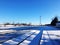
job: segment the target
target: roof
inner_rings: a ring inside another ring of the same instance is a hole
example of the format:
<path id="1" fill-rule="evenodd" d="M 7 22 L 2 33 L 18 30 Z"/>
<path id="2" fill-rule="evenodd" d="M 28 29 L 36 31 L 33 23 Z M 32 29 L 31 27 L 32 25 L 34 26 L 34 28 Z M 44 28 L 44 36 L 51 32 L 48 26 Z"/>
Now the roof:
<path id="1" fill-rule="evenodd" d="M 60 23 L 60 21 L 56 22 L 59 23 Z"/>

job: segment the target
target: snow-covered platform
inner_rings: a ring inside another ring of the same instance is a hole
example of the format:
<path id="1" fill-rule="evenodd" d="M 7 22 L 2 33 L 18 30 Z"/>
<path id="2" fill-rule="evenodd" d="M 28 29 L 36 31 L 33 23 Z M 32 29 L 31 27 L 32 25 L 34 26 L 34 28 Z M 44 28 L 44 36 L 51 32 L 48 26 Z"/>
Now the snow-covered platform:
<path id="1" fill-rule="evenodd" d="M 49 30 L 47 31 L 43 31 L 42 38 L 40 42 L 40 45 L 60 45 L 60 30 Z"/>
<path id="2" fill-rule="evenodd" d="M 0 45 L 31 45 L 32 40 L 35 43 L 36 40 L 35 40 L 35 38 L 38 38 L 36 36 L 38 36 L 39 33 L 41 32 L 39 30 L 27 30 L 27 31 L 25 30 L 24 32 L 25 32 L 25 33 L 19 36 L 16 37 L 15 38 L 10 39 L 2 43 L 2 44 L 0 44 Z M 36 41 L 39 42 L 39 39 Z M 39 44 L 37 43 L 37 45 Z M 26 31 L 26 32 L 25 31 Z M 28 31 L 28 32 L 27 32 Z M 34 41 L 35 40 L 35 41 Z"/>
<path id="3" fill-rule="evenodd" d="M 33 27 L 29 26 L 30 27 L 24 26 L 26 27 L 14 27 L 10 28 L 9 26 L 9 29 L 8 29 L 4 27 L 3 30 L 0 30 L 0 42 L 3 42 L 1 43 L 0 44 L 1 45 L 60 45 L 60 29 L 53 27 L 49 26 L 51 27 L 46 26 L 42 27 L 44 26 L 40 27 L 35 27 L 31 26 Z M 1 26 L 0 28 L 2 29 Z M 5 30 L 4 31 L 4 29 L 5 29 Z M 25 30 L 24 31 L 24 29 L 25 29 Z"/>

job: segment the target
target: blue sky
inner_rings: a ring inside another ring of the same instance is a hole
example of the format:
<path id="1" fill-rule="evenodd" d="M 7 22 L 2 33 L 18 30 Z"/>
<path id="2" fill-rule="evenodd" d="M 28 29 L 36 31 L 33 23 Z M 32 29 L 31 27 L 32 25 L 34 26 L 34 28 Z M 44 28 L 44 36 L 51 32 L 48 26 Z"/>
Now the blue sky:
<path id="1" fill-rule="evenodd" d="M 42 22 L 41 20 L 42 24 L 50 23 L 52 18 L 55 16 L 60 16 L 60 0 L 0 0 L 0 23 L 12 22 L 10 23 L 14 22 L 17 23 L 18 22 L 22 23 L 26 23 L 39 24 L 40 22 L 40 15 L 41 17 Z"/>

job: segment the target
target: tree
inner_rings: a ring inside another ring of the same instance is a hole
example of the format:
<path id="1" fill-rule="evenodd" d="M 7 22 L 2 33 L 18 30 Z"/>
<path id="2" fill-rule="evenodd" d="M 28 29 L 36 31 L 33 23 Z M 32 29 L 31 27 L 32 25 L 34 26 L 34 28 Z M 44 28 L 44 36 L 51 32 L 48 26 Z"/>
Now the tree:
<path id="1" fill-rule="evenodd" d="M 3 25 L 10 25 L 10 23 L 8 22 Z"/>
<path id="2" fill-rule="evenodd" d="M 4 24 L 4 27 L 6 27 L 6 25 L 10 25 L 10 23 L 8 22 Z"/>
<path id="3" fill-rule="evenodd" d="M 57 21 L 58 23 L 58 18 L 56 17 L 52 20 L 51 24 L 52 26 L 56 26 Z"/>

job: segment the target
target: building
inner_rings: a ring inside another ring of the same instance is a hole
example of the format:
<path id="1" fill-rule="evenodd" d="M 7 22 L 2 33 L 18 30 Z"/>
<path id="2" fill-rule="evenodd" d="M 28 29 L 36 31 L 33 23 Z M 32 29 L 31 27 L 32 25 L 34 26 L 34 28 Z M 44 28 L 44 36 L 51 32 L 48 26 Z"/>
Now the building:
<path id="1" fill-rule="evenodd" d="M 60 22 L 59 20 L 56 24 L 57 27 L 60 27 Z"/>

